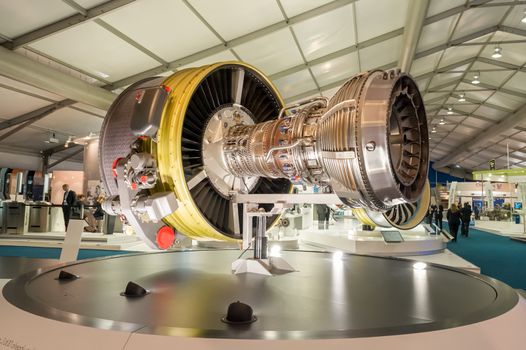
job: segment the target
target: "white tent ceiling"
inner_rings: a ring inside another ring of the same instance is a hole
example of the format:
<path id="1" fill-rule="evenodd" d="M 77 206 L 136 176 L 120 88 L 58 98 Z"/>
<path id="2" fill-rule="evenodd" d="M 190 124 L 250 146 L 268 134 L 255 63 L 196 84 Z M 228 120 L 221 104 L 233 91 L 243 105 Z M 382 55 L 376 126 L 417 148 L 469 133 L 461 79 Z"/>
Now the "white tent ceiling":
<path id="1" fill-rule="evenodd" d="M 158 74 L 167 74 L 186 67 L 227 60 L 243 60 L 258 67 L 271 77 L 287 101 L 322 94 L 329 96 L 352 74 L 365 70 L 379 68 L 395 68 L 398 64 L 404 43 L 404 28 L 410 8 L 406 0 L 141 0 L 5 0 L 0 3 L 0 46 L 88 83 L 115 92 L 143 77 Z M 417 81 L 425 98 L 430 129 L 436 128 L 430 139 L 432 160 L 438 161 L 466 148 L 467 142 L 511 116 L 526 104 L 526 23 L 521 23 L 526 7 L 526 1 L 484 0 L 430 0 L 410 71 Z M 3 140 L 1 133 L 11 132 L 16 126 L 2 130 L 0 134 L 0 150 L 36 152 L 56 146 L 44 143 L 53 131 L 63 144 L 70 135 L 83 136 L 100 128 L 105 111 L 79 102 L 55 111 Z M 526 114 L 523 121 L 495 134 L 457 157 L 453 162 L 468 169 L 486 169 L 489 159 L 496 159 L 497 166 L 505 167 L 507 146 L 513 166 L 526 166 Z M 67 98 L 0 75 L 0 123 L 55 103 Z M 502 58 L 492 58 L 496 44 L 502 48 Z M 480 73 L 480 84 L 472 84 L 473 76 Z M 458 101 L 462 93 L 466 101 Z"/>

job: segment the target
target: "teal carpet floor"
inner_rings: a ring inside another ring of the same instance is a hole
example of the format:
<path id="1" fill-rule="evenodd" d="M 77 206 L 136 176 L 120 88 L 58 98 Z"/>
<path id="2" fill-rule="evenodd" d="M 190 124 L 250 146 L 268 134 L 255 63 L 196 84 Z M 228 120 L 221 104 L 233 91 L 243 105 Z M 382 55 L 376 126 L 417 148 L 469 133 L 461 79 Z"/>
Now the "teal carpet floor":
<path id="1" fill-rule="evenodd" d="M 456 243 L 450 242 L 446 245 L 449 250 L 481 268 L 481 273 L 499 280 L 517 289 L 526 289 L 526 243 L 517 242 L 506 237 L 488 233 L 478 229 L 470 228 L 469 237 L 465 238 L 460 235 L 460 228 Z M 448 230 L 447 223 L 444 223 L 444 229 Z"/>
<path id="2" fill-rule="evenodd" d="M 0 256 L 11 256 L 35 258 L 52 259 L 59 259 L 61 251 L 61 248 L 53 248 L 31 247 L 9 246 L 0 246 Z M 113 250 L 80 249 L 78 257 L 79 260 L 101 257 L 134 253 L 129 251 Z"/>

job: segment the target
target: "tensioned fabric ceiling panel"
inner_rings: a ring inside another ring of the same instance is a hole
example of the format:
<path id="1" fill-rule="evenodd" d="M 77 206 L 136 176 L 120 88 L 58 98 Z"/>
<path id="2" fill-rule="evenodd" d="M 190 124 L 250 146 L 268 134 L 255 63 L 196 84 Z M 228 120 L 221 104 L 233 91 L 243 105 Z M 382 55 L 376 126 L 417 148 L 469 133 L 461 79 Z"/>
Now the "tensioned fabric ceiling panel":
<path id="1" fill-rule="evenodd" d="M 0 118 L 5 119 L 10 119 L 18 116 L 32 111 L 51 104 L 50 102 L 42 99 L 33 97 L 28 95 L 19 93 L 5 88 L 0 88 Z"/>
<path id="2" fill-rule="evenodd" d="M 454 40 L 464 36 L 466 36 L 482 29 L 497 25 L 508 9 L 507 7 L 490 7 L 486 8 L 481 7 L 477 8 L 472 8 L 465 11 L 460 19 L 452 39 Z"/>
<path id="3" fill-rule="evenodd" d="M 240 36 L 254 31 L 284 20 L 277 3 L 273 0 L 259 0 L 255 1 L 239 0 L 223 0 L 219 1 L 201 0 L 190 0 L 189 2 L 220 35 L 227 41 Z"/>
<path id="4" fill-rule="evenodd" d="M 442 52 L 438 52 L 433 54 L 425 56 L 421 58 L 415 59 L 411 68 L 411 73 L 415 78 L 423 74 L 428 73 L 433 71 L 441 56 L 442 56 Z"/>
<path id="5" fill-rule="evenodd" d="M 358 53 L 354 52 L 320 64 L 312 66 L 312 71 L 316 78 L 319 84 L 324 86 L 347 78 L 352 75 L 360 72 L 358 57 Z"/>
<path id="6" fill-rule="evenodd" d="M 516 74 L 506 83 L 506 87 L 516 91 L 521 92 L 526 94 L 526 73 L 524 72 L 516 72 Z"/>
<path id="7" fill-rule="evenodd" d="M 524 100 L 519 97 L 502 92 L 496 92 L 486 101 L 489 103 L 509 109 L 512 111 L 517 110 L 520 106 L 524 104 Z"/>
<path id="8" fill-rule="evenodd" d="M 155 53 L 166 61 L 174 60 L 222 43 L 181 1 L 163 0 L 150 0 L 146 1 L 137 1 L 100 18 L 141 45 Z M 177 20 L 174 20 L 174 14 L 177 14 Z M 183 33 L 191 33 L 191 35 L 183 35 Z"/>
<path id="9" fill-rule="evenodd" d="M 33 124 L 35 125 L 50 130 L 54 130 L 58 124 L 60 127 L 60 131 L 65 134 L 80 137 L 85 136 L 90 132 L 98 133 L 102 124 L 103 119 L 101 118 L 91 117 L 85 113 L 69 108 L 63 108 L 54 112 L 45 118 L 44 118 Z"/>
<path id="10" fill-rule="evenodd" d="M 435 0 L 431 0 L 428 8 L 427 15 L 428 17 L 433 16 L 451 9 L 456 7 L 465 5 L 466 1 L 464 0 L 451 0 L 445 1 Z"/>
<path id="11" fill-rule="evenodd" d="M 376 0 L 374 1 L 357 1 L 355 6 L 358 31 L 358 41 L 361 42 L 395 30 L 404 27 L 408 8 L 408 0 L 402 0 L 395 1 L 387 0 Z"/>
<path id="12" fill-rule="evenodd" d="M 503 118 L 508 114 L 507 112 L 488 107 L 484 105 L 482 105 L 477 108 L 476 113 L 477 114 L 492 120 L 496 122 L 500 121 Z"/>
<path id="13" fill-rule="evenodd" d="M 281 0 L 281 3 L 287 16 L 290 18 L 291 17 L 315 8 L 328 3 L 332 0 Z"/>
<path id="14" fill-rule="evenodd" d="M 316 89 L 316 86 L 308 70 L 303 70 L 285 77 L 277 79 L 274 82 L 282 94 L 284 98 L 290 98 L 297 95 L 310 90 Z"/>
<path id="15" fill-rule="evenodd" d="M 249 62 L 265 72 L 266 74 L 271 75 L 303 63 L 303 60 L 299 51 L 296 46 L 293 36 L 288 27 L 272 33 L 242 45 L 235 47 L 235 50 L 242 60 Z"/>
<path id="16" fill-rule="evenodd" d="M 233 61 L 237 60 L 235 56 L 233 55 L 231 51 L 227 50 L 215 54 L 199 60 L 194 61 L 191 63 L 178 67 L 178 70 L 184 69 L 186 68 L 197 67 L 217 62 L 228 61 Z"/>
<path id="17" fill-rule="evenodd" d="M 57 1 L 10 0 L 4 0 L 0 9 L 0 33 L 10 38 L 14 38 L 31 31 L 75 14 L 75 10 L 63 2 Z"/>
<path id="18" fill-rule="evenodd" d="M 397 61 L 401 51 L 402 36 L 399 36 L 392 39 L 387 40 L 380 43 L 363 49 L 359 52 L 361 64 L 362 69 L 367 70 L 386 65 Z"/>
<path id="19" fill-rule="evenodd" d="M 114 35 L 94 22 L 88 22 L 45 38 L 29 45 L 33 48 L 65 62 L 75 62 L 75 66 L 80 68 L 92 74 L 100 76 L 111 81 L 119 80 L 135 73 L 149 69 L 159 65 L 159 63 L 129 44 Z"/>
<path id="20" fill-rule="evenodd" d="M 354 26 L 352 3 L 339 9 L 328 12 L 324 14 L 299 23 L 292 26 L 297 37 L 301 48 L 307 60 L 312 60 L 331 53 L 351 46 L 356 44 Z M 339 23 L 339 26 L 330 25 L 334 23 Z"/>
<path id="21" fill-rule="evenodd" d="M 459 15 L 447 17 L 439 21 L 424 26 L 422 30 L 421 35 L 417 49 L 417 52 L 425 51 L 439 45 L 446 44 L 451 34 L 458 19 Z"/>

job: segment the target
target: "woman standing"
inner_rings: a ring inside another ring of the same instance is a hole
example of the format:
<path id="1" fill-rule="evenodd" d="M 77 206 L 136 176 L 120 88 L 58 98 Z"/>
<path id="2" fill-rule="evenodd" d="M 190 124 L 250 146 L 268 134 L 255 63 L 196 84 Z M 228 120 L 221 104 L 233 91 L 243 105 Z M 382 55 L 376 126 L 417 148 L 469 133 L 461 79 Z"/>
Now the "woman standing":
<path id="1" fill-rule="evenodd" d="M 460 212 L 456 204 L 452 204 L 450 208 L 449 210 L 448 208 L 446 219 L 447 217 L 449 228 L 450 233 L 453 237 L 452 242 L 456 242 L 457 238 L 458 229 L 460 225 Z"/>

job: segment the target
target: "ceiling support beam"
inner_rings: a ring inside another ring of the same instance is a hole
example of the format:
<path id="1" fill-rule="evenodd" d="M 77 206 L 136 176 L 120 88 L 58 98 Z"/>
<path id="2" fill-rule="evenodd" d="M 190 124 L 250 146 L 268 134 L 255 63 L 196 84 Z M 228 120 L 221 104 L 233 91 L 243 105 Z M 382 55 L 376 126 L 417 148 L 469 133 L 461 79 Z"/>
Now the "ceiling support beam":
<path id="1" fill-rule="evenodd" d="M 429 17 L 424 20 L 424 25 L 426 25 L 437 22 L 446 18 L 453 16 L 471 8 L 484 6 L 492 0 L 473 0 L 475 1 L 470 1 L 465 5 L 460 5 L 456 7 L 450 9 Z"/>
<path id="2" fill-rule="evenodd" d="M 462 82 L 468 84 L 475 86 L 479 86 L 483 88 L 484 89 L 479 89 L 467 90 L 465 89 L 461 91 L 463 92 L 476 91 L 495 91 L 504 93 L 521 98 L 526 99 L 526 94 L 516 91 L 504 88 L 494 86 L 494 85 L 484 83 L 480 82 L 479 84 L 472 84 L 471 80 L 465 79 L 463 79 Z"/>
<path id="3" fill-rule="evenodd" d="M 408 3 L 407 15 L 404 30 L 402 46 L 402 51 L 398 63 L 399 67 L 403 73 L 407 73 L 410 71 L 415 54 L 417 46 L 422 31 L 430 0 L 410 0 Z"/>
<path id="4" fill-rule="evenodd" d="M 501 67 L 510 70 L 526 72 L 526 67 L 523 67 L 519 66 L 509 63 L 492 59 L 484 57 L 479 57 L 478 56 L 477 61 Z"/>
<path id="5" fill-rule="evenodd" d="M 82 147 L 81 149 L 75 150 L 75 151 L 71 153 L 66 155 L 63 157 L 49 164 L 47 167 L 48 170 L 53 167 L 71 158 L 84 151 L 84 150 Z"/>
<path id="6" fill-rule="evenodd" d="M 513 128 L 526 120 L 526 103 L 518 110 L 490 128 L 480 134 L 470 141 L 457 148 L 457 150 L 433 164 L 434 169 L 443 167 L 457 162 L 460 158 L 469 156 L 469 154 L 477 150 L 477 148 L 486 143 L 495 136 L 500 134 L 503 132 Z"/>
<path id="7" fill-rule="evenodd" d="M 476 60 L 476 58 L 469 58 L 463 60 L 438 69 L 420 75 L 415 77 L 415 80 L 419 80 L 433 77 L 435 74 L 444 73 L 462 66 L 470 64 Z"/>
<path id="8" fill-rule="evenodd" d="M 485 42 L 485 45 L 502 45 L 509 44 L 526 43 L 526 39 L 522 39 L 524 40 L 511 40 L 495 41 L 491 41 Z M 478 46 L 482 44 L 478 42 L 466 42 L 464 43 L 453 44 L 450 46 Z"/>
<path id="9" fill-rule="evenodd" d="M 468 35 L 459 38 L 443 44 L 434 47 L 420 52 L 416 53 L 415 58 L 416 59 L 424 57 L 447 49 L 451 47 L 456 46 L 462 43 L 476 39 L 481 37 L 485 35 L 493 33 L 498 30 L 498 26 L 491 26 Z M 481 42 L 480 45 L 481 46 L 485 45 L 485 42 Z"/>
<path id="10" fill-rule="evenodd" d="M 85 15 L 79 13 L 30 32 L 15 38 L 12 41 L 1 44 L 6 48 L 12 50 L 22 46 L 30 44 L 36 41 L 87 21 L 92 20 L 117 9 L 121 7 L 130 4 L 136 0 L 110 0 L 87 10 Z"/>
<path id="11" fill-rule="evenodd" d="M 0 122 L 0 131 L 23 123 L 31 122 L 32 123 L 43 118 L 48 115 L 59 109 L 69 106 L 76 102 L 70 99 L 61 101 L 55 103 L 24 114 L 4 121 Z"/>
<path id="12" fill-rule="evenodd" d="M 66 144 L 60 144 L 52 148 L 42 151 L 42 154 L 45 155 L 50 156 L 56 153 L 76 147 L 81 146 L 81 145 L 74 143 L 69 143 L 67 147 Z"/>
<path id="13" fill-rule="evenodd" d="M 84 81 L 70 75 L 57 70 L 0 46 L 0 74 L 13 79 L 38 87 L 69 99 L 87 104 L 102 109 L 107 110 L 116 97 L 113 93 L 102 88 L 90 84 Z"/>

